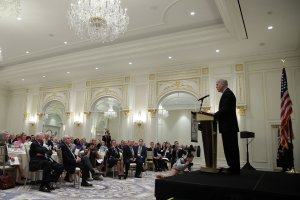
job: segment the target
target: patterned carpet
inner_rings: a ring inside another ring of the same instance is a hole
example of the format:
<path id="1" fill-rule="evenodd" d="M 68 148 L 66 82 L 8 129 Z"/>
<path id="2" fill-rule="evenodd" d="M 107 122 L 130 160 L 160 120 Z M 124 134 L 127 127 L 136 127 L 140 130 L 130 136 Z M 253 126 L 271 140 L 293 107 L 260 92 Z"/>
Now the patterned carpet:
<path id="1" fill-rule="evenodd" d="M 116 178 L 104 177 L 103 181 L 96 180 L 89 182 L 93 184 L 93 187 L 80 187 L 80 189 L 76 189 L 72 183 L 66 183 L 62 185 L 60 189 L 55 190 L 50 193 L 46 193 L 38 191 L 39 186 L 37 185 L 17 186 L 14 188 L 6 190 L 0 190 L 0 199 L 25 200 L 39 200 L 52 199 L 61 200 L 86 199 L 90 200 L 95 199 L 102 199 L 109 200 L 118 199 L 135 200 L 139 199 L 148 200 L 155 200 L 154 193 L 155 178 L 156 174 L 153 172 L 147 172 L 143 174 L 143 178 L 137 178 L 129 177 L 125 180 L 120 180 Z"/>

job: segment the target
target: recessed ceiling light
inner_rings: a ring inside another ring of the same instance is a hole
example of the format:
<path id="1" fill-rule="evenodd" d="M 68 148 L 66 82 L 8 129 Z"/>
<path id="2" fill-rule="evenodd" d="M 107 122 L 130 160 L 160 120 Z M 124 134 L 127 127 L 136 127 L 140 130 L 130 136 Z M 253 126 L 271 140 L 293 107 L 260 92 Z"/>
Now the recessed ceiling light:
<path id="1" fill-rule="evenodd" d="M 65 41 L 64 44 L 67 44 L 69 42 Z"/>
<path id="2" fill-rule="evenodd" d="M 17 17 L 18 22 L 19 21 L 23 19 L 21 17 Z"/>
<path id="3" fill-rule="evenodd" d="M 20 80 L 24 81 L 26 79 L 23 78 Z"/>
<path id="4" fill-rule="evenodd" d="M 132 65 L 134 63 L 130 62 L 129 61 L 129 65 Z"/>
<path id="5" fill-rule="evenodd" d="M 170 59 L 172 59 L 172 56 L 167 57 Z"/>
<path id="6" fill-rule="evenodd" d="M 98 70 L 100 68 L 97 67 L 94 69 Z"/>
<path id="7" fill-rule="evenodd" d="M 26 50 L 26 54 L 29 54 L 31 52 L 27 51 Z"/>
<path id="8" fill-rule="evenodd" d="M 273 26 L 268 26 L 268 30 L 272 30 L 273 28 Z"/>
<path id="9" fill-rule="evenodd" d="M 195 14 L 195 12 L 193 11 L 189 13 L 191 14 L 189 15 L 194 16 Z"/>
<path id="10" fill-rule="evenodd" d="M 219 53 L 221 51 L 218 49 L 216 49 L 216 52 Z"/>
<path id="11" fill-rule="evenodd" d="M 44 75 L 41 77 L 45 78 L 47 76 Z"/>
<path id="12" fill-rule="evenodd" d="M 69 70 L 68 72 L 65 73 L 70 74 Z"/>

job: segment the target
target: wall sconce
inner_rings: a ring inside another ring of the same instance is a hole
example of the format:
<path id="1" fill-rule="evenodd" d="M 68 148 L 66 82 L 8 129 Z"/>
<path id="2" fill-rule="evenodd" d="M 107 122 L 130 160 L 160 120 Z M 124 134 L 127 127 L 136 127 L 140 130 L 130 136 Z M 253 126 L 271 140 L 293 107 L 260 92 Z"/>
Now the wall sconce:
<path id="1" fill-rule="evenodd" d="M 140 111 L 134 116 L 134 123 L 140 128 L 146 120 L 146 118 L 145 114 Z"/>
<path id="2" fill-rule="evenodd" d="M 31 126 L 34 126 L 37 122 L 37 116 L 35 115 L 30 115 L 28 122 Z"/>
<path id="3" fill-rule="evenodd" d="M 143 122 L 142 120 L 138 120 L 134 122 L 136 123 L 135 124 L 140 128 L 142 126 Z"/>
<path id="4" fill-rule="evenodd" d="M 80 126 L 81 123 L 82 125 L 83 121 L 83 113 L 79 113 L 75 115 L 74 118 L 74 123 L 75 125 Z"/>

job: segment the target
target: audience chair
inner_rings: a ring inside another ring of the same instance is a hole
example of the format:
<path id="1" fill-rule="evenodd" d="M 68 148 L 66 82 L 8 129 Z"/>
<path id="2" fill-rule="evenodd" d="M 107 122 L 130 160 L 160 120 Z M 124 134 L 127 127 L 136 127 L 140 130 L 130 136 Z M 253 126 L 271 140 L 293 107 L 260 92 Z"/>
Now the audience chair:
<path id="1" fill-rule="evenodd" d="M 129 171 L 130 171 L 131 176 L 134 176 L 134 172 L 136 169 L 136 163 L 130 163 Z"/>
<path id="2" fill-rule="evenodd" d="M 80 180 L 81 172 L 80 168 L 76 167 L 75 172 L 74 174 L 68 174 L 70 175 L 70 179 L 71 177 L 74 181 L 74 186 L 75 188 L 80 188 Z M 63 160 L 62 153 L 61 149 L 58 149 L 56 150 L 57 152 L 58 163 L 63 165 Z M 63 175 L 64 174 L 67 173 L 64 169 Z M 63 177 L 64 176 L 61 176 L 61 183 L 63 180 L 62 181 Z M 77 184 L 77 187 L 76 186 Z"/>
<path id="3" fill-rule="evenodd" d="M 12 175 L 15 181 L 16 177 L 16 167 L 8 165 L 6 165 L 5 158 L 7 154 L 6 146 L 0 146 L 0 163 L 1 167 L 0 170 L 3 172 L 0 174 L 6 175 L 7 171 L 11 172 L 8 174 L 12 174 Z"/>
<path id="4" fill-rule="evenodd" d="M 153 157 L 153 151 L 147 151 L 147 156 L 145 161 L 146 169 L 147 170 L 149 170 L 149 165 L 151 165 L 153 172 L 154 170 L 155 166 L 154 168 Z"/>
<path id="5" fill-rule="evenodd" d="M 27 173 L 26 178 L 24 184 L 25 187 L 28 180 L 29 176 L 30 178 L 30 180 L 35 182 L 36 181 L 38 180 L 38 177 L 42 177 L 43 171 L 43 170 L 30 171 L 29 166 L 30 160 L 30 156 L 29 152 L 30 148 L 30 145 L 26 144 L 28 145 L 25 145 L 25 150 L 27 161 L 27 165 L 26 169 Z"/>

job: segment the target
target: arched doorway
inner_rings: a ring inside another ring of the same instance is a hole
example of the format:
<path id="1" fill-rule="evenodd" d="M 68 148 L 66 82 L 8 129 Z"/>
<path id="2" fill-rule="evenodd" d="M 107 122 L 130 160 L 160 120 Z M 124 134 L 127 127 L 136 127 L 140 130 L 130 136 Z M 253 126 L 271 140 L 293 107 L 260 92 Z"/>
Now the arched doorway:
<path id="1" fill-rule="evenodd" d="M 191 111 L 198 111 L 200 105 L 198 101 L 197 102 L 197 97 L 192 94 L 185 92 L 174 92 L 168 94 L 161 99 L 158 105 L 158 113 L 157 117 L 158 123 L 157 121 L 158 127 L 158 142 L 169 141 L 172 145 L 176 140 L 182 145 L 188 145 L 192 144 L 191 139 Z"/>
<path id="2" fill-rule="evenodd" d="M 119 139 L 120 135 L 120 128 L 122 117 L 121 112 L 122 108 L 121 107 L 121 103 L 116 99 L 112 97 L 103 97 L 99 99 L 93 104 L 91 112 L 92 112 L 92 134 L 93 138 L 96 138 L 101 139 L 104 134 L 105 129 L 109 129 L 111 134 L 111 137 L 115 139 Z"/>
<path id="3" fill-rule="evenodd" d="M 65 125 L 66 120 L 65 113 L 65 108 L 63 104 L 59 101 L 54 100 L 46 104 L 43 110 L 44 113 L 44 117 L 43 121 L 44 123 L 42 129 L 43 132 L 47 132 L 52 136 L 54 136 L 60 138 L 63 136 Z"/>

